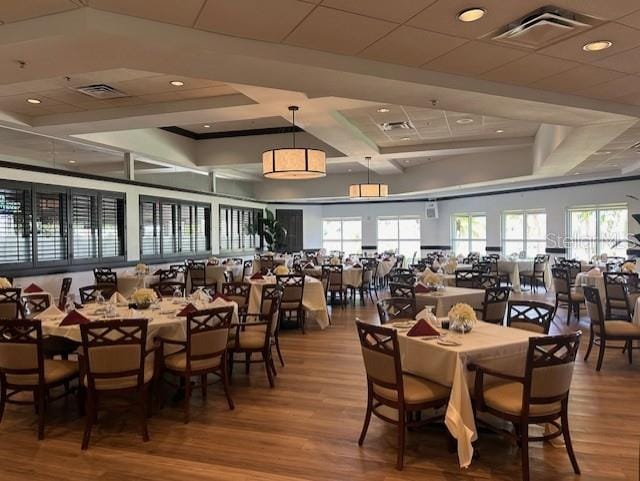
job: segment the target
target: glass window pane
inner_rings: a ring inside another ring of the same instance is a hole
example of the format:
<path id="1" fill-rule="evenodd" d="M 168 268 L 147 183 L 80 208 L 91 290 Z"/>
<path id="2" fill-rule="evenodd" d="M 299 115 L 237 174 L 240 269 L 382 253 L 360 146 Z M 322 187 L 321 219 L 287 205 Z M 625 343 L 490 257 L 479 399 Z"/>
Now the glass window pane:
<path id="1" fill-rule="evenodd" d="M 461 255 L 466 256 L 469 254 L 469 241 L 463 240 L 454 240 L 453 242 L 453 246 L 452 246 L 455 254 L 457 255 Z"/>
<path id="2" fill-rule="evenodd" d="M 394 239 L 394 240 L 398 238 L 398 219 L 396 218 L 390 219 L 378 218 L 377 225 L 377 233 L 378 239 Z"/>
<path id="3" fill-rule="evenodd" d="M 540 240 L 546 238 L 546 213 L 529 213 L 526 217 L 526 223 L 527 239 L 536 239 Z"/>
<path id="4" fill-rule="evenodd" d="M 454 228 L 454 239 L 469 239 L 469 216 L 453 216 Z"/>
<path id="5" fill-rule="evenodd" d="M 486 241 L 482 240 L 472 240 L 471 243 L 471 252 L 476 252 L 481 254 L 484 255 L 486 251 Z"/>
<path id="6" fill-rule="evenodd" d="M 597 235 L 596 220 L 596 210 L 581 210 L 579 211 L 571 211 L 570 216 L 571 238 L 574 239 L 595 239 Z"/>
<path id="7" fill-rule="evenodd" d="M 546 250 L 546 241 L 527 241 L 526 246 L 526 258 L 533 258 L 537 255 L 544 255 Z"/>
<path id="8" fill-rule="evenodd" d="M 399 218 L 399 235 L 401 239 L 420 239 L 420 218 Z"/>
<path id="9" fill-rule="evenodd" d="M 346 255 L 356 254 L 360 254 L 362 249 L 361 248 L 361 241 L 357 240 L 359 241 L 343 241 L 342 246 L 342 250 L 345 254 Z"/>
<path id="10" fill-rule="evenodd" d="M 486 216 L 473 216 L 471 219 L 471 239 L 486 239 Z"/>
<path id="11" fill-rule="evenodd" d="M 341 242 L 339 241 L 325 241 L 327 240 L 323 241 L 323 247 L 327 252 L 336 251 L 340 251 L 341 249 Z"/>
<path id="12" fill-rule="evenodd" d="M 524 214 L 518 214 L 508 213 L 504 215 L 504 239 L 523 239 L 524 235 Z"/>
<path id="13" fill-rule="evenodd" d="M 571 242 L 570 251 L 570 256 L 575 259 L 589 261 L 596 253 L 596 247 L 597 243 L 594 241 L 575 241 Z"/>
<path id="14" fill-rule="evenodd" d="M 607 209 L 599 211 L 600 233 L 600 239 L 616 240 L 627 239 L 627 220 L 628 216 L 627 209 Z"/>
<path id="15" fill-rule="evenodd" d="M 513 256 L 511 255 L 520 256 L 521 251 L 524 249 L 524 241 L 504 241 L 504 255 L 507 256 Z"/>
<path id="16" fill-rule="evenodd" d="M 626 252 L 627 248 L 626 244 L 619 245 L 616 247 L 612 247 L 616 242 L 609 240 L 605 241 L 599 241 L 599 254 L 606 254 L 609 256 L 614 256 L 626 258 L 627 256 Z"/>
<path id="17" fill-rule="evenodd" d="M 340 240 L 341 238 L 341 220 L 323 220 L 323 239 Z"/>
<path id="18" fill-rule="evenodd" d="M 360 240 L 362 236 L 361 220 L 343 220 L 342 225 L 342 231 L 343 239 L 350 240 Z"/>
<path id="19" fill-rule="evenodd" d="M 420 255 L 420 240 L 413 240 L 411 241 L 399 241 L 399 254 L 404 255 L 406 259 L 411 260 L 415 254 Z"/>
<path id="20" fill-rule="evenodd" d="M 398 241 L 394 240 L 378 240 L 378 247 L 377 245 L 378 252 L 391 251 L 397 251 L 398 247 Z"/>

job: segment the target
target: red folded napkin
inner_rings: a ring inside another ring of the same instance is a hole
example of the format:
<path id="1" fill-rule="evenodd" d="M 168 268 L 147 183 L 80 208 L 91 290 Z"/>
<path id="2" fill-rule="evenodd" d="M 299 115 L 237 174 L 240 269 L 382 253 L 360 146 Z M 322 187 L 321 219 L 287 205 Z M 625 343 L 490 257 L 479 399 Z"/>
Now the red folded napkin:
<path id="1" fill-rule="evenodd" d="M 197 308 L 192 304 L 190 303 L 182 309 L 177 315 L 177 316 L 182 317 L 187 317 L 189 313 L 197 312 Z"/>
<path id="2" fill-rule="evenodd" d="M 438 336 L 441 334 L 437 330 L 430 325 L 425 319 L 421 319 L 407 332 L 407 336 L 413 337 L 432 336 Z"/>
<path id="3" fill-rule="evenodd" d="M 60 326 L 64 326 L 84 324 L 90 323 L 90 320 L 75 310 L 73 310 L 64 318 L 60 324 Z"/>
<path id="4" fill-rule="evenodd" d="M 22 291 L 25 293 L 38 293 L 43 292 L 43 289 L 37 285 L 33 283 L 31 284 Z"/>
<path id="5" fill-rule="evenodd" d="M 231 299 L 220 293 L 216 293 L 212 298 L 212 302 L 218 299 L 221 299 L 227 302 L 231 302 Z"/>
<path id="6" fill-rule="evenodd" d="M 250 279 L 255 280 L 260 280 L 264 278 L 262 274 L 258 272 L 258 273 L 253 274 L 250 278 Z"/>
<path id="7" fill-rule="evenodd" d="M 415 288 L 415 292 L 418 293 L 428 293 L 433 291 L 434 289 L 423 284 L 422 283 L 418 283 Z"/>

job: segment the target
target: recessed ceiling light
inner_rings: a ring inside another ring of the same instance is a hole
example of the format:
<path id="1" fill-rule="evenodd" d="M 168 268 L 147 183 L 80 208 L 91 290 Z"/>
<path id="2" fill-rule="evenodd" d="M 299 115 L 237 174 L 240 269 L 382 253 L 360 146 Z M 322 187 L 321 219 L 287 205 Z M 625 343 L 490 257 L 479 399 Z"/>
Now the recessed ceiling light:
<path id="1" fill-rule="evenodd" d="M 377 109 L 377 112 L 380 113 L 386 113 L 390 112 L 390 109 L 386 108 L 381 108 Z"/>
<path id="2" fill-rule="evenodd" d="M 179 87 L 185 85 L 183 81 L 175 80 L 174 80 L 169 83 L 173 86 Z"/>
<path id="3" fill-rule="evenodd" d="M 71 164 L 75 164 L 77 162 L 74 160 L 69 160 L 70 165 Z"/>
<path id="4" fill-rule="evenodd" d="M 596 41 L 590 42 L 582 46 L 584 51 L 593 52 L 604 50 L 609 48 L 614 44 L 610 41 L 606 40 L 600 40 Z"/>
<path id="5" fill-rule="evenodd" d="M 40 104 L 42 101 L 40 99 L 34 98 L 28 98 L 26 101 L 31 104 Z"/>
<path id="6" fill-rule="evenodd" d="M 462 118 L 457 120 L 456 119 L 456 123 L 461 124 L 466 124 L 473 123 L 474 121 L 473 119 L 469 118 Z"/>
<path id="7" fill-rule="evenodd" d="M 403 137 L 399 140 L 405 141 L 409 141 L 410 139 L 410 137 Z"/>
<path id="8" fill-rule="evenodd" d="M 203 127 L 205 128 L 209 128 L 212 126 L 209 124 L 204 124 Z"/>
<path id="9" fill-rule="evenodd" d="M 485 16 L 486 12 L 485 8 L 477 7 L 473 7 L 464 10 L 459 13 L 457 17 L 460 21 L 467 23 L 472 22 L 479 20 Z"/>
<path id="10" fill-rule="evenodd" d="M 504 133 L 504 130 L 503 129 L 499 129 L 494 132 L 498 133 Z"/>

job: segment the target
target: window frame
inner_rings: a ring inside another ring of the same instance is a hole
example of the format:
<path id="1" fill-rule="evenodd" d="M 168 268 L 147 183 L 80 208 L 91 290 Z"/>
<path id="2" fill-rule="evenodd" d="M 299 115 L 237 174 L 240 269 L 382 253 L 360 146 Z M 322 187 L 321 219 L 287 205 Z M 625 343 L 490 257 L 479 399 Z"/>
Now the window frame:
<path id="1" fill-rule="evenodd" d="M 487 221 L 488 215 L 484 212 L 469 212 L 467 213 L 455 213 L 450 215 L 450 236 L 451 250 L 454 254 L 458 255 L 455 248 L 457 242 L 468 242 L 468 247 L 467 252 L 469 253 L 473 252 L 472 247 L 473 242 L 485 242 L 485 252 L 486 254 L 487 240 Z M 456 232 L 454 219 L 457 217 L 467 217 L 467 230 L 469 234 L 467 238 L 457 238 L 455 235 Z M 472 226 L 474 217 L 485 217 L 485 231 L 484 238 L 474 238 Z"/>
<path id="2" fill-rule="evenodd" d="M 600 211 L 613 210 L 626 210 L 626 220 L 625 224 L 627 228 L 627 237 L 629 230 L 629 205 L 626 203 L 615 203 L 613 204 L 599 204 L 593 205 L 571 206 L 566 208 L 565 218 L 566 220 L 566 244 L 567 256 L 570 258 L 575 258 L 573 251 L 573 246 L 574 242 L 581 242 L 583 241 L 595 243 L 595 256 L 601 256 L 600 246 L 603 241 L 608 240 L 601 237 L 600 216 Z M 571 216 L 572 212 L 578 212 L 581 211 L 595 211 L 596 233 L 596 237 L 592 239 L 574 239 L 572 236 L 572 225 Z M 582 259 L 589 261 L 591 259 Z"/>
<path id="3" fill-rule="evenodd" d="M 540 208 L 536 209 L 524 209 L 506 210 L 501 213 L 501 245 L 502 251 L 505 256 L 512 254 L 506 251 L 506 242 L 522 242 L 523 248 L 526 258 L 533 258 L 538 254 L 546 254 L 547 230 L 547 213 L 545 208 Z M 545 214 L 545 239 L 529 239 L 527 232 L 528 231 L 527 220 L 529 215 L 533 215 L 537 214 Z M 521 238 L 513 239 L 506 239 L 505 235 L 506 231 L 506 215 L 523 215 L 523 230 Z M 545 242 L 545 252 L 532 254 L 528 252 L 527 246 L 528 242 Z"/>
<path id="4" fill-rule="evenodd" d="M 385 251 L 380 249 L 380 241 L 391 242 L 389 241 L 394 241 L 398 244 L 395 250 L 396 254 L 400 254 L 400 243 L 404 241 L 407 242 L 413 242 L 417 241 L 418 243 L 417 255 L 420 256 L 422 244 L 422 215 L 409 215 L 385 216 L 376 216 L 376 249 L 379 253 Z M 412 220 L 418 220 L 419 226 L 419 237 L 417 238 L 402 237 L 399 224 L 401 219 Z M 380 220 L 395 220 L 398 226 L 397 231 L 398 233 L 395 239 L 392 237 L 381 238 L 380 233 L 379 224 Z"/>
<path id="5" fill-rule="evenodd" d="M 325 241 L 332 242 L 340 242 L 340 247 L 339 251 L 345 253 L 345 255 L 354 254 L 357 252 L 349 253 L 344 248 L 344 242 L 360 242 L 360 248 L 359 252 L 362 253 L 362 232 L 363 228 L 361 216 L 353 216 L 351 217 L 330 217 L 322 218 L 322 248 L 326 249 L 324 245 Z M 344 239 L 344 221 L 356 221 L 360 222 L 360 239 Z M 324 239 L 324 221 L 333 222 L 340 222 L 340 239 Z"/>
<path id="6" fill-rule="evenodd" d="M 262 234 L 252 235 L 244 233 L 244 226 L 257 225 L 259 233 L 262 231 L 261 223 L 262 221 L 263 209 L 237 206 L 225 204 L 219 204 L 219 223 L 218 227 L 219 253 L 227 255 L 252 253 L 263 246 Z M 225 220 L 224 224 L 226 245 L 223 247 L 223 223 L 222 221 L 224 211 Z M 248 217 L 246 225 L 245 222 L 245 217 Z M 237 214 L 234 221 L 234 212 Z M 233 245 L 237 242 L 237 247 Z"/>

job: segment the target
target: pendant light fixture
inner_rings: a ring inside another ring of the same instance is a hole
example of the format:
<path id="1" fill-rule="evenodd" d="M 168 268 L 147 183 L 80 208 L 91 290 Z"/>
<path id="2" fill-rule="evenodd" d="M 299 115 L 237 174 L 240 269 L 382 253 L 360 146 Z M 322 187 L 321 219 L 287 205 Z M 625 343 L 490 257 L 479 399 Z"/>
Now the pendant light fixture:
<path id="1" fill-rule="evenodd" d="M 388 185 L 383 183 L 372 183 L 370 180 L 370 163 L 371 157 L 364 157 L 367 161 L 367 183 L 351 184 L 349 188 L 349 197 L 352 199 L 358 199 L 378 198 L 387 197 L 389 194 L 388 189 Z"/>
<path id="2" fill-rule="evenodd" d="M 264 151 L 262 156 L 263 170 L 263 175 L 268 178 L 279 179 L 300 180 L 317 178 L 326 176 L 326 156 L 325 152 L 321 150 L 301 147 L 297 147 L 295 137 L 296 133 L 295 116 L 295 112 L 300 109 L 296 106 L 291 106 L 287 109 L 292 112 L 293 136 L 293 146 L 290 148 L 281 148 Z"/>

